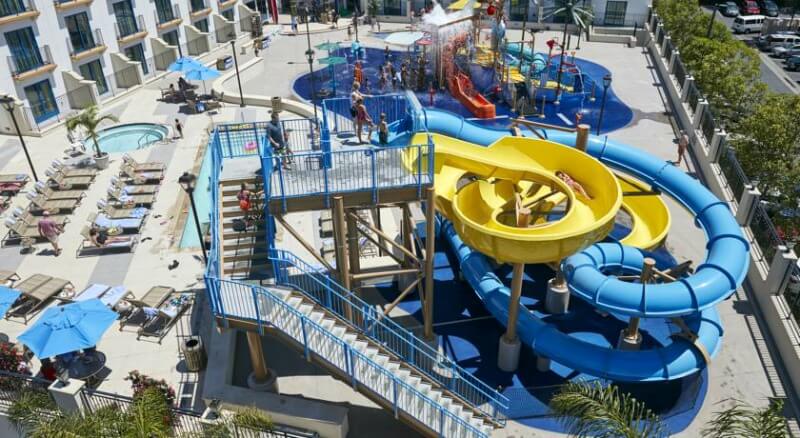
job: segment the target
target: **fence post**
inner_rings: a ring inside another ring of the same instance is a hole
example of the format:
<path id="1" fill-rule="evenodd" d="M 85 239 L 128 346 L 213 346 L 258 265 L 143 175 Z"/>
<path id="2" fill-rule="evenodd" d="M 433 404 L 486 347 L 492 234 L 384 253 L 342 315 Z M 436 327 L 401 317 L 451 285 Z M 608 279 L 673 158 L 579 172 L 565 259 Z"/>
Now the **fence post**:
<path id="1" fill-rule="evenodd" d="M 669 75 L 674 73 L 674 68 L 676 61 L 678 58 L 680 53 L 678 49 L 677 48 L 673 49 L 673 50 L 669 60 L 668 61 L 668 71 Z"/>
<path id="2" fill-rule="evenodd" d="M 724 149 L 724 147 L 727 143 L 727 134 L 724 130 L 720 129 L 715 129 L 709 148 L 709 158 L 712 163 L 718 163 L 721 154 Z"/>
<path id="3" fill-rule="evenodd" d="M 687 75 L 684 80 L 684 82 L 681 86 L 681 102 L 685 102 L 688 100 L 689 92 L 689 91 L 691 87 L 694 83 L 694 79 L 691 75 Z"/>
<path id="4" fill-rule="evenodd" d="M 655 40 L 654 38 L 654 43 L 657 43 L 660 36 L 664 31 L 663 23 L 661 23 L 659 22 L 656 27 L 656 29 L 654 34 Z"/>
<path id="5" fill-rule="evenodd" d="M 227 127 L 225 127 L 226 140 L 227 142 L 229 153 L 229 157 L 233 157 L 232 146 L 231 140 L 230 137 L 230 129 Z"/>
<path id="6" fill-rule="evenodd" d="M 760 204 L 760 191 L 751 184 L 747 184 L 738 202 L 738 208 L 736 214 L 736 219 L 738 224 L 744 227 L 749 226 L 754 216 L 756 207 Z"/>
<path id="7" fill-rule="evenodd" d="M 660 49 L 661 56 L 664 57 L 665 52 L 668 44 L 671 44 L 671 37 L 667 35 L 662 42 Z"/>
<path id="8" fill-rule="evenodd" d="M 651 14 L 649 22 L 650 29 L 648 29 L 652 32 L 656 26 L 656 24 L 658 21 L 658 14 L 654 11 L 652 11 L 652 6 L 650 6 L 651 12 Z"/>
<path id="9" fill-rule="evenodd" d="M 83 415 L 91 412 L 90 407 L 85 404 L 84 396 L 85 384 L 83 381 L 71 379 L 68 379 L 66 383 L 56 380 L 47 388 L 59 409 L 66 414 L 75 413 Z"/>
<path id="10" fill-rule="evenodd" d="M 708 102 L 703 98 L 698 99 L 696 108 L 694 109 L 694 113 L 692 123 L 692 125 L 695 130 L 699 129 L 702 118 L 704 112 L 708 110 Z"/>
<path id="11" fill-rule="evenodd" d="M 766 282 L 768 292 L 774 294 L 778 295 L 782 293 L 789 281 L 791 275 L 797 262 L 798 258 L 794 251 L 789 249 L 784 245 L 779 245 L 776 251 L 769 269 Z"/>

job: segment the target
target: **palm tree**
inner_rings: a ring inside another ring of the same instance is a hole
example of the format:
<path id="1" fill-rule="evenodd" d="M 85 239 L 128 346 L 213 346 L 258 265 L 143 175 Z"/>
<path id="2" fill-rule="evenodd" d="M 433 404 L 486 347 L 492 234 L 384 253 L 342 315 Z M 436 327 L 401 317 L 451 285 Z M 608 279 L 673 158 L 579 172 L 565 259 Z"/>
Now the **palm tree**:
<path id="1" fill-rule="evenodd" d="M 99 159 L 108 155 L 100 150 L 98 139 L 98 127 L 105 121 L 119 122 L 117 118 L 110 114 L 99 116 L 99 109 L 96 105 L 92 105 L 80 113 L 66 120 L 66 127 L 70 132 L 79 127 L 83 128 L 89 138 L 91 138 L 95 152 L 95 158 Z M 97 167 L 104 168 L 100 164 Z"/>
<path id="2" fill-rule="evenodd" d="M 560 5 L 553 11 L 543 18 L 548 18 L 560 15 L 564 16 L 564 25 L 562 39 L 561 43 L 562 47 L 557 75 L 557 81 L 556 100 L 557 102 L 561 91 L 561 81 L 564 59 L 566 48 L 566 42 L 568 27 L 569 23 L 578 26 L 579 32 L 585 29 L 589 30 L 587 23 L 591 21 L 594 16 L 590 9 L 581 7 L 577 5 L 576 0 L 559 0 Z"/>
<path id="3" fill-rule="evenodd" d="M 715 416 L 702 431 L 703 436 L 709 438 L 783 438 L 787 436 L 786 425 L 782 412 L 783 408 L 783 401 L 778 399 L 770 399 L 769 406 L 759 409 L 755 408 L 733 398 L 733 406 L 725 410 L 715 413 Z"/>
<path id="4" fill-rule="evenodd" d="M 566 385 L 551 399 L 550 406 L 555 415 L 570 434 L 580 437 L 589 437 L 659 438 L 668 436 L 661 419 L 641 402 L 628 394 L 620 393 L 617 387 L 612 385 L 603 387 L 599 382 L 574 382 Z"/>

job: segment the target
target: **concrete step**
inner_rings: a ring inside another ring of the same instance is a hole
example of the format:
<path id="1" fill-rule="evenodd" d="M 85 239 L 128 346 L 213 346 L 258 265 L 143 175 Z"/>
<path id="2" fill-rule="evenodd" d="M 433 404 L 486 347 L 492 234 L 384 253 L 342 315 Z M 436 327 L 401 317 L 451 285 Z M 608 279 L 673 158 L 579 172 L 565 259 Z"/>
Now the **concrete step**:
<path id="1" fill-rule="evenodd" d="M 261 178 L 254 175 L 252 176 L 248 176 L 236 177 L 228 179 L 220 180 L 220 185 L 225 188 L 234 188 L 238 191 L 239 187 L 243 182 L 249 186 L 253 186 L 255 184 L 256 180 Z"/>

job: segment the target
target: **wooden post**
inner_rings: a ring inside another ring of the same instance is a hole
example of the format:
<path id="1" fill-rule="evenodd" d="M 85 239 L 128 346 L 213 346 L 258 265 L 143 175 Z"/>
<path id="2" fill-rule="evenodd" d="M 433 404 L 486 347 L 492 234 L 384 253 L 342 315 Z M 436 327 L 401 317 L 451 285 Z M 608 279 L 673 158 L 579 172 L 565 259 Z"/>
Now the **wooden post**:
<path id="1" fill-rule="evenodd" d="M 413 227 L 410 213 L 410 209 L 407 204 L 403 204 L 402 208 L 403 216 L 402 230 L 403 232 L 403 245 L 409 253 L 415 253 L 415 250 L 413 234 Z M 412 260 L 409 256 L 405 255 L 405 266 L 408 267 L 412 265 Z"/>
<path id="2" fill-rule="evenodd" d="M 257 382 L 266 382 L 269 373 L 267 368 L 260 336 L 257 332 L 247 331 L 246 336 L 248 344 L 254 376 Z"/>
<path id="3" fill-rule="evenodd" d="M 588 144 L 588 138 L 590 130 L 590 126 L 586 124 L 578 124 L 576 131 L 576 148 L 580 150 L 585 152 L 587 148 Z"/>
<path id="4" fill-rule="evenodd" d="M 372 209 L 373 222 L 377 228 L 382 230 L 381 210 L 381 206 L 377 206 Z M 378 256 L 384 256 L 384 249 L 386 245 L 383 238 L 379 236 L 379 240 L 380 244 L 378 248 Z"/>
<path id="5" fill-rule="evenodd" d="M 346 215 L 345 217 L 347 229 L 348 252 L 349 270 L 351 274 L 356 274 L 360 272 L 360 251 L 358 227 L 355 219 L 350 215 Z M 351 276 L 351 286 L 354 291 L 360 286 L 357 281 L 353 281 Z"/>
<path id="6" fill-rule="evenodd" d="M 650 281 L 654 272 L 655 263 L 656 263 L 654 259 L 648 257 L 643 260 L 643 265 L 640 280 L 643 285 Z M 640 317 L 632 317 L 629 322 L 626 338 L 636 340 L 639 336 L 638 330 L 640 321 Z"/>
<path id="7" fill-rule="evenodd" d="M 525 267 L 525 263 L 514 263 L 512 270 L 512 279 L 507 328 L 505 335 L 505 340 L 510 343 L 515 341 L 517 337 L 516 330 L 519 312 L 520 301 Z M 521 208 L 521 197 L 517 194 L 516 222 L 518 227 L 527 227 L 530 219 L 530 210 L 526 208 Z"/>
<path id="8" fill-rule="evenodd" d="M 342 285 L 348 292 L 351 291 L 348 261 L 346 235 L 346 224 L 343 199 L 340 195 L 333 197 L 334 205 L 333 217 L 335 242 L 335 249 L 339 279 Z M 346 318 L 352 321 L 352 308 L 346 304 L 345 309 Z"/>
<path id="9" fill-rule="evenodd" d="M 424 333 L 426 340 L 432 340 L 434 336 L 433 330 L 434 280 L 433 275 L 435 244 L 435 189 L 428 186 L 426 194 L 426 223 L 425 274 L 425 297 L 423 305 Z"/>

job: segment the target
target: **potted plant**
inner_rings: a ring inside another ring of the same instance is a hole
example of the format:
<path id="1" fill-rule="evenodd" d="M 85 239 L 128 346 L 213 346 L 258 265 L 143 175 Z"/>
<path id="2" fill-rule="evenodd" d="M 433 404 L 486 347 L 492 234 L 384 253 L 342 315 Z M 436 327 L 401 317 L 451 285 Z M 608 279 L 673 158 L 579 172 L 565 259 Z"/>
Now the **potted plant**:
<path id="1" fill-rule="evenodd" d="M 107 168 L 109 164 L 109 154 L 100 150 L 97 131 L 100 124 L 107 120 L 118 122 L 118 119 L 114 116 L 109 114 L 107 115 L 99 116 L 99 109 L 96 105 L 92 105 L 80 113 L 66 120 L 66 127 L 70 132 L 79 127 L 83 128 L 88 138 L 92 139 L 92 144 L 95 151 L 95 159 L 96 167 L 101 170 Z"/>

